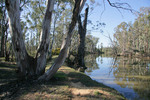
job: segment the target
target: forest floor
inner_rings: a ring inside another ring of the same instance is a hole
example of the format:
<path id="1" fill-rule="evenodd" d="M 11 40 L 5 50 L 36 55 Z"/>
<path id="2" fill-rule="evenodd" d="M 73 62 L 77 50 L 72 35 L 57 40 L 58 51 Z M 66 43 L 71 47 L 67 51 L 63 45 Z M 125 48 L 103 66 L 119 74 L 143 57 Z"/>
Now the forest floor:
<path id="1" fill-rule="evenodd" d="M 50 80 L 45 82 L 39 82 L 31 80 L 19 80 L 15 77 L 17 77 L 16 72 L 17 67 L 16 69 L 15 63 L 9 62 L 4 62 L 1 57 L 0 60 L 0 100 L 54 100 L 60 99 L 65 100 L 124 100 L 125 98 L 119 93 L 115 90 L 104 85 L 93 80 L 88 76 L 83 73 L 76 71 L 73 69 L 65 65 L 61 67 L 54 77 Z M 53 62 L 56 57 L 54 57 L 52 61 L 47 64 L 47 69 Z"/>

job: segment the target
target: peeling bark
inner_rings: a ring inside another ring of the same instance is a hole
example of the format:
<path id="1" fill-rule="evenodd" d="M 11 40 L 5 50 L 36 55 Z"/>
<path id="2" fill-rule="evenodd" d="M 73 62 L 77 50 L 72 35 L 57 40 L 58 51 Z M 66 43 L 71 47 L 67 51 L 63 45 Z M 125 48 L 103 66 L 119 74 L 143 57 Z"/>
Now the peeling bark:
<path id="1" fill-rule="evenodd" d="M 57 59 L 50 69 L 44 74 L 43 73 L 45 72 L 46 58 L 48 51 L 50 39 L 49 37 L 50 33 L 50 26 L 53 8 L 54 6 L 54 1 L 56 0 L 47 0 L 47 7 L 43 22 L 41 34 L 40 39 L 40 45 L 39 47 L 35 58 L 29 56 L 26 50 L 25 45 L 23 38 L 20 21 L 20 9 L 19 4 L 20 6 L 20 0 L 6 0 L 5 2 L 7 9 L 9 17 L 9 25 L 12 38 L 12 42 L 16 58 L 17 64 L 17 65 L 22 76 L 27 76 L 42 75 L 39 79 L 49 80 L 57 71 L 61 66 L 65 60 L 67 55 L 68 48 L 70 44 L 72 33 L 74 28 L 76 24 L 79 13 L 82 9 L 81 10 L 81 5 L 83 6 L 83 4 L 81 4 L 81 1 L 83 1 L 84 4 L 86 0 L 81 0 L 76 0 L 75 6 L 73 12 L 72 21 L 68 29 L 67 36 L 63 42 L 61 50 L 59 55 Z"/>
<path id="2" fill-rule="evenodd" d="M 30 64 L 30 58 L 26 51 L 24 42 L 22 34 L 21 26 L 20 21 L 20 11 L 19 7 L 20 9 L 19 4 L 20 6 L 19 2 L 20 4 L 19 0 L 6 0 L 6 7 L 8 12 L 9 18 L 9 26 L 12 38 L 12 41 L 15 54 L 17 63 L 17 65 L 19 68 L 20 73 L 22 76 L 26 76 L 27 74 L 29 75 L 33 75 L 34 73 L 33 69 L 30 66 L 29 68 Z M 31 71 L 28 71 L 29 70 Z"/>
<path id="3" fill-rule="evenodd" d="M 45 71 L 46 59 L 46 55 L 48 51 L 49 44 L 50 38 L 49 40 L 50 29 L 50 25 L 52 14 L 54 2 L 56 0 L 46 0 L 48 1 L 47 6 L 47 8 L 43 22 L 43 24 L 41 34 L 41 43 L 38 50 L 36 58 L 29 56 L 26 50 L 25 45 L 23 38 L 21 27 L 20 18 L 20 0 L 6 0 L 5 2 L 9 17 L 9 26 L 12 38 L 12 40 L 13 47 L 15 54 L 18 68 L 19 68 L 20 75 L 24 77 L 29 76 L 40 75 L 44 73 Z"/>

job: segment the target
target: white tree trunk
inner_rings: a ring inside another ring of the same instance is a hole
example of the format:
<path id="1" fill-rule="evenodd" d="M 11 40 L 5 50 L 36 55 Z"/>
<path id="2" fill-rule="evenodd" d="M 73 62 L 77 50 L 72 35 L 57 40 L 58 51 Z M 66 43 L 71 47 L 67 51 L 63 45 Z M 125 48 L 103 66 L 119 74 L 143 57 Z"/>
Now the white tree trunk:
<path id="1" fill-rule="evenodd" d="M 50 40 L 50 26 L 52 15 L 53 10 L 54 8 L 54 4 L 55 0 L 47 0 L 47 7 L 43 22 L 41 34 L 40 39 L 41 37 L 40 41 L 41 39 L 40 45 L 38 49 L 36 57 L 37 59 L 37 65 L 36 74 L 39 75 L 43 74 L 45 72 L 46 60 L 46 54 L 47 56 Z"/>
<path id="2" fill-rule="evenodd" d="M 21 75 L 23 75 L 24 76 L 28 74 L 33 75 L 34 73 L 33 69 L 31 68 L 29 69 L 30 63 L 29 63 L 30 58 L 27 53 L 24 42 L 21 28 L 20 19 L 20 3 L 19 1 L 21 0 L 6 0 L 6 5 L 9 17 L 9 26 L 12 38 L 12 42 L 16 58 L 17 62 L 17 67 L 18 65 Z M 27 70 L 32 70 L 30 72 L 29 74 Z"/>
<path id="3" fill-rule="evenodd" d="M 54 41 L 54 37 L 56 24 L 58 17 L 58 15 L 54 13 L 55 18 L 54 16 L 54 22 L 53 33 L 50 47 L 48 53 L 48 59 L 51 59 L 52 55 L 52 50 Z M 57 10 L 59 6 L 59 2 L 57 5 Z"/>
<path id="4" fill-rule="evenodd" d="M 69 26 L 67 34 L 67 36 L 63 42 L 60 53 L 58 57 L 54 63 L 46 73 L 40 77 L 39 76 L 39 80 L 48 80 L 54 75 L 64 62 L 66 58 L 67 54 L 68 48 L 70 45 L 72 35 L 74 27 L 75 27 L 79 13 L 81 10 L 81 5 L 83 6 L 81 3 L 81 2 L 86 3 L 82 1 L 86 1 L 84 0 L 76 0 L 75 5 L 73 12 L 72 20 L 70 25 Z"/>
<path id="5" fill-rule="evenodd" d="M 41 34 L 41 42 L 37 53 L 36 58 L 30 57 L 27 52 L 25 46 L 25 44 L 23 38 L 20 21 L 20 3 L 19 1 L 21 0 L 7 0 L 5 1 L 9 17 L 9 24 L 10 30 L 12 37 L 12 41 L 15 54 L 17 61 L 17 66 L 18 66 L 20 71 L 23 76 L 27 76 L 40 75 L 44 73 L 45 72 L 46 58 L 47 53 L 48 51 L 50 38 L 49 40 L 50 29 L 50 26 L 52 14 L 53 9 L 55 0 L 47 0 L 47 7 L 43 22 Z"/>
<path id="6" fill-rule="evenodd" d="M 64 41 L 62 45 L 61 51 L 57 59 L 50 69 L 44 74 L 45 68 L 46 62 L 46 56 L 48 51 L 50 39 L 49 40 L 50 29 L 50 25 L 54 3 L 55 0 L 47 0 L 47 8 L 43 22 L 41 34 L 41 42 L 36 55 L 36 58 L 30 57 L 27 52 L 25 46 L 22 33 L 20 21 L 20 0 L 6 0 L 6 5 L 9 17 L 9 25 L 12 37 L 13 46 L 14 50 L 17 60 L 17 65 L 20 69 L 20 71 L 23 76 L 27 76 L 27 75 L 31 76 L 35 75 L 39 75 L 43 74 L 40 78 L 39 76 L 39 79 L 43 79 L 48 80 L 54 75 L 61 66 L 65 60 L 67 55 L 67 51 L 70 44 L 72 33 L 77 21 L 78 16 L 81 11 L 86 0 L 76 0 L 75 5 L 73 12 L 72 21 L 69 27 L 67 34 L 67 36 Z"/>

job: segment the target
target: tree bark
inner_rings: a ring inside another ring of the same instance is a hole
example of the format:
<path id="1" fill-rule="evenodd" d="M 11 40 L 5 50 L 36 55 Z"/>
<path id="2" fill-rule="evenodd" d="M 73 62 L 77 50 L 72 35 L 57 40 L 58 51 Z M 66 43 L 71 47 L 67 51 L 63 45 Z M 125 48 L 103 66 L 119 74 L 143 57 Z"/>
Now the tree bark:
<path id="1" fill-rule="evenodd" d="M 6 20 L 5 27 L 5 34 L 6 32 L 5 36 L 5 61 L 9 61 L 10 51 L 10 49 L 7 49 L 7 45 L 6 44 L 7 44 L 8 32 L 8 20 Z"/>
<path id="2" fill-rule="evenodd" d="M 68 30 L 67 35 L 63 42 L 60 53 L 58 57 L 54 63 L 46 73 L 40 77 L 39 76 L 39 80 L 48 80 L 54 75 L 64 62 L 67 56 L 68 48 L 70 45 L 72 34 L 74 28 L 76 24 L 79 14 L 79 13 L 81 9 L 80 10 L 81 2 L 82 1 L 84 0 L 76 0 L 75 2 L 75 6 L 73 12 L 72 20 L 70 25 L 69 26 Z"/>
<path id="3" fill-rule="evenodd" d="M 5 16 L 6 10 L 6 9 L 3 5 L 3 1 L 2 4 L 2 17 L 1 30 L 1 35 L 2 33 L 1 38 L 1 50 L 0 54 L 1 52 L 0 56 L 3 57 L 5 57 L 5 44 L 6 46 L 5 39 L 5 29 L 4 31 L 5 25 L 5 20 L 6 14 Z M 3 10 L 3 8 L 4 8 L 4 9 Z"/>
<path id="4" fill-rule="evenodd" d="M 78 51 L 77 55 L 75 59 L 75 65 L 77 68 L 81 68 L 86 69 L 85 62 L 84 63 L 85 49 L 85 44 L 86 30 L 87 23 L 88 11 L 89 8 L 87 7 L 85 11 L 85 17 L 83 25 L 82 24 L 81 20 L 81 16 L 78 17 L 78 28 L 79 42 Z"/>
<path id="5" fill-rule="evenodd" d="M 20 21 L 20 3 L 19 1 L 21 0 L 6 0 L 5 2 L 9 17 L 9 26 L 12 38 L 12 40 L 13 47 L 15 54 L 18 68 L 19 68 L 20 75 L 24 77 L 29 76 L 40 75 L 44 73 L 45 71 L 46 59 L 46 55 L 48 51 L 49 44 L 50 38 L 49 40 L 50 29 L 50 25 L 54 3 L 55 0 L 47 0 L 47 8 L 43 22 L 41 34 L 41 43 L 38 50 L 36 57 L 36 58 L 29 56 L 26 50 L 25 45 L 23 38 Z"/>
<path id="6" fill-rule="evenodd" d="M 37 66 L 36 73 L 37 75 L 41 75 L 44 74 L 46 65 L 46 57 L 48 52 L 50 40 L 49 36 L 50 38 L 50 26 L 52 15 L 53 10 L 54 8 L 54 4 L 55 0 L 47 0 L 47 7 L 43 22 L 41 34 L 40 39 L 41 37 L 40 41 L 41 39 L 40 45 L 37 52 L 36 56 L 37 60 Z"/>
<path id="7" fill-rule="evenodd" d="M 10 30 L 12 37 L 12 42 L 16 58 L 17 64 L 17 65 L 22 76 L 27 76 L 42 75 L 39 79 L 49 80 L 57 71 L 66 59 L 68 48 L 70 44 L 72 33 L 77 21 L 78 16 L 80 11 L 81 11 L 81 7 L 79 7 L 84 5 L 80 3 L 82 1 L 84 4 L 86 0 L 77 0 L 76 0 L 75 5 L 73 12 L 72 21 L 69 27 L 67 34 L 67 36 L 63 42 L 61 50 L 59 55 L 57 59 L 50 69 L 44 74 L 43 74 L 45 71 L 46 60 L 46 56 L 48 52 L 49 45 L 50 39 L 49 37 L 50 33 L 50 25 L 54 3 L 55 0 L 47 0 L 47 7 L 43 22 L 41 34 L 40 39 L 41 41 L 35 58 L 29 56 L 26 50 L 25 45 L 23 38 L 20 21 L 20 9 L 19 4 L 20 6 L 20 0 L 6 0 L 5 2 L 7 9 L 9 17 L 9 24 Z"/>
<path id="8" fill-rule="evenodd" d="M 6 56 L 4 54 L 5 54 L 5 32 L 3 31 L 3 27 L 2 27 L 2 32 L 1 33 L 3 34 L 1 35 L 1 52 L 0 52 L 1 54 L 0 55 L 2 57 Z M 2 25 L 3 26 L 3 25 Z"/>
<path id="9" fill-rule="evenodd" d="M 54 25 L 53 29 L 54 27 L 53 32 L 52 39 L 51 43 L 48 54 L 48 59 L 50 60 L 52 57 L 52 51 L 54 40 L 55 29 L 58 16 L 55 14 L 54 13 L 55 18 L 54 16 Z M 59 6 L 59 2 L 57 5 L 57 10 Z"/>
<path id="10" fill-rule="evenodd" d="M 19 68 L 19 71 L 22 77 L 23 76 L 29 75 L 29 76 L 34 74 L 34 70 L 33 66 L 31 67 L 29 66 L 33 65 L 31 63 L 33 58 L 30 57 L 27 53 L 24 42 L 21 29 L 20 18 L 20 9 L 19 4 L 20 6 L 19 0 L 7 0 L 5 1 L 9 17 L 9 26 L 12 38 L 12 41 L 15 54 L 18 68 Z"/>

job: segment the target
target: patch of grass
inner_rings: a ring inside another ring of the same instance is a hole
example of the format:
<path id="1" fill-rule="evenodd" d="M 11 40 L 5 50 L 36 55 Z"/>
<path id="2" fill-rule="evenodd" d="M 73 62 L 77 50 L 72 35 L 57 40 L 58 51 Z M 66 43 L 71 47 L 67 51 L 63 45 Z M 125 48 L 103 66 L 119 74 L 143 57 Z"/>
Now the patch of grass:
<path id="1" fill-rule="evenodd" d="M 0 57 L 0 62 L 5 62 L 5 57 Z"/>
<path id="2" fill-rule="evenodd" d="M 96 91 L 95 90 L 94 95 L 97 96 L 102 95 L 100 92 Z"/>
<path id="3" fill-rule="evenodd" d="M 72 80 L 70 81 L 76 82 L 80 82 L 86 86 L 91 87 L 99 87 L 108 88 L 108 87 L 93 80 L 88 76 L 83 73 L 79 72 L 70 72 L 68 75 L 68 77 L 72 77 Z"/>
<path id="4" fill-rule="evenodd" d="M 18 68 L 14 65 L 16 64 L 11 64 L 8 62 L 0 62 L 0 85 L 5 84 L 13 80 L 14 80 L 18 79 L 16 78 L 17 76 L 16 72 L 14 71 Z"/>
<path id="5" fill-rule="evenodd" d="M 48 60 L 46 64 L 46 71 L 50 68 L 56 59 L 57 59 L 58 55 L 53 55 L 55 56 L 52 56 L 51 60 Z"/>
<path id="6" fill-rule="evenodd" d="M 61 71 L 59 71 L 54 75 L 54 79 L 55 78 L 60 81 L 66 81 L 67 79 L 67 75 Z"/>

